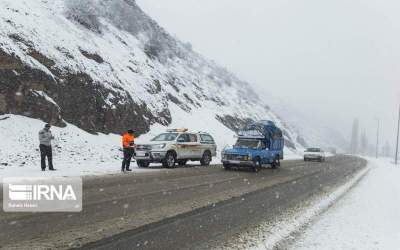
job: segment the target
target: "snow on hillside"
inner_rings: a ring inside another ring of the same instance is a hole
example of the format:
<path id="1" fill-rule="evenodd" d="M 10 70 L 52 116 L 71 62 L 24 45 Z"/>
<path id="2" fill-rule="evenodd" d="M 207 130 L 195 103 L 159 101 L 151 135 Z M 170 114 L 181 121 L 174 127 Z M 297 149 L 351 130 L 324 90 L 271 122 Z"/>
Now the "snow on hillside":
<path id="1" fill-rule="evenodd" d="M 134 2 L 125 0 L 107 1 L 86 1 L 72 0 L 66 2 L 85 3 L 89 6 L 83 6 L 70 4 L 66 7 L 63 0 L 45 1 L 23 1 L 5 0 L 0 3 L 3 14 L 1 18 L 0 35 L 0 48 L 29 65 L 45 72 L 57 80 L 61 76 L 53 76 L 56 74 L 85 72 L 96 83 L 111 91 L 105 98 L 105 104 L 115 109 L 114 106 L 125 102 L 124 96 L 130 96 L 137 105 L 144 105 L 155 117 L 159 116 L 158 123 L 168 124 L 169 106 L 174 103 L 187 112 L 200 108 L 213 110 L 223 120 L 225 116 L 231 116 L 238 120 L 248 120 L 271 119 L 280 122 L 269 109 L 266 103 L 260 99 L 247 83 L 240 80 L 224 69 L 205 59 L 182 43 L 169 36 L 165 31 L 144 14 Z M 101 33 L 96 32 L 80 24 L 83 13 L 67 14 L 75 10 L 72 6 L 89 7 L 95 17 Z M 158 41 L 161 51 L 152 51 L 152 45 Z M 62 105 L 57 105 L 61 110 L 61 117 L 65 116 Z M 289 140 L 298 145 L 293 134 Z M 118 20 L 114 18 L 119 11 L 121 15 Z M 57 104 L 58 93 L 52 100 Z M 288 130 L 286 134 L 290 137 L 290 128 L 285 126 Z M 136 15 L 132 21 L 130 13 Z M 144 27 L 132 28 L 136 24 Z M 66 120 L 72 124 L 76 121 Z M 64 83 L 62 78 L 58 84 Z M 117 99 L 116 94 L 121 94 Z"/>
<path id="2" fill-rule="evenodd" d="M 245 117 L 257 113 L 268 115 L 264 105 L 260 105 L 250 98 L 245 98 L 253 93 L 255 99 L 258 98 L 247 85 L 217 66 L 205 60 L 194 52 L 185 48 L 178 44 L 178 49 L 185 53 L 186 61 L 176 57 L 169 58 L 163 65 L 159 60 L 150 60 L 144 49 L 148 40 L 145 33 L 133 34 L 118 28 L 107 17 L 99 18 L 103 29 L 101 34 L 89 30 L 66 17 L 67 10 L 63 0 L 45 1 L 23 1 L 5 0 L 0 3 L 2 13 L 0 31 L 0 46 L 8 53 L 13 53 L 18 57 L 31 66 L 52 74 L 43 64 L 29 55 L 31 51 L 27 44 L 54 62 L 54 66 L 62 71 L 75 72 L 85 72 L 95 81 L 123 95 L 127 91 L 138 104 L 146 104 L 155 115 L 161 112 L 168 105 L 166 97 L 170 94 L 177 97 L 189 109 L 201 105 L 205 102 L 215 106 L 215 102 L 206 100 L 215 100 L 226 105 L 219 105 L 221 114 L 234 112 L 241 117 Z M 154 83 L 155 78 L 161 83 L 162 93 L 158 94 L 149 94 L 149 89 Z M 87 58 L 87 54 L 102 56 L 103 64 Z M 122 9 L 124 1 L 118 0 Z M 172 77 L 176 82 L 169 85 Z M 102 5 L 97 1 L 91 1 L 95 4 Z M 127 5 L 128 10 L 134 8 Z M 103 1 L 105 5 L 111 2 Z M 196 103 L 197 99 L 203 103 Z"/>
<path id="3" fill-rule="evenodd" d="M 1 0 L 0 5 L 1 11 L 0 24 L 0 114 L 10 118 L 0 121 L 1 131 L 1 172 L 6 173 L 31 173 L 26 169 L 37 169 L 38 160 L 37 143 L 37 133 L 45 121 L 58 125 L 53 131 L 59 133 L 59 146 L 55 157 L 61 170 L 58 174 L 93 174 L 118 171 L 120 158 L 118 133 L 134 127 L 142 136 L 139 140 L 147 139 L 169 127 L 186 127 L 190 129 L 211 132 L 216 138 L 220 149 L 235 142 L 234 131 L 250 121 L 270 119 L 283 129 L 289 159 L 304 149 L 299 135 L 290 125 L 278 117 L 268 106 L 268 100 L 259 96 L 246 82 L 242 81 L 225 69 L 206 59 L 191 49 L 190 45 L 181 42 L 171 36 L 140 9 L 133 0 L 51 0 L 28 1 L 24 0 Z M 23 140 L 19 143 L 13 139 L 16 135 Z"/>

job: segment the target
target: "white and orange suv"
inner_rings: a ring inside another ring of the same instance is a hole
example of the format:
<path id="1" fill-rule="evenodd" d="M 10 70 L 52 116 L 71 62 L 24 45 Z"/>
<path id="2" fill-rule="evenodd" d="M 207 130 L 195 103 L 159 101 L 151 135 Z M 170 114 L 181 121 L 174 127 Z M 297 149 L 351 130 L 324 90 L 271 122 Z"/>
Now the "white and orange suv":
<path id="1" fill-rule="evenodd" d="M 136 160 L 139 167 L 146 168 L 152 163 L 162 163 L 163 167 L 169 168 L 173 168 L 176 164 L 181 165 L 186 165 L 187 161 L 200 161 L 201 165 L 208 166 L 216 155 L 217 147 L 213 138 L 209 133 L 203 132 L 188 132 L 188 129 L 170 129 L 154 138 L 148 143 L 136 145 Z"/>

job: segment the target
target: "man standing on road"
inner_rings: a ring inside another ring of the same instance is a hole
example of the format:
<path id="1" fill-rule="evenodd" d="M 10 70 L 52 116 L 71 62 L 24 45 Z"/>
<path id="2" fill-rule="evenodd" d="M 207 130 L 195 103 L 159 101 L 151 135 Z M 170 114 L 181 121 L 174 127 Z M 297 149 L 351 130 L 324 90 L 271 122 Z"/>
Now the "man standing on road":
<path id="1" fill-rule="evenodd" d="M 122 142 L 123 146 L 123 150 L 124 158 L 122 164 L 122 172 L 128 171 L 132 171 L 130 168 L 130 163 L 135 151 L 134 152 L 135 145 L 134 140 L 135 140 L 134 136 L 134 132 L 133 130 L 129 130 L 123 135 Z"/>
<path id="2" fill-rule="evenodd" d="M 39 136 L 41 159 L 41 167 L 42 171 L 45 171 L 46 167 L 46 156 L 48 160 L 49 169 L 51 171 L 55 170 L 53 166 L 52 157 L 52 151 L 51 142 L 54 138 L 50 130 L 51 126 L 50 124 L 46 124 L 44 129 L 40 130 L 39 132 Z"/>

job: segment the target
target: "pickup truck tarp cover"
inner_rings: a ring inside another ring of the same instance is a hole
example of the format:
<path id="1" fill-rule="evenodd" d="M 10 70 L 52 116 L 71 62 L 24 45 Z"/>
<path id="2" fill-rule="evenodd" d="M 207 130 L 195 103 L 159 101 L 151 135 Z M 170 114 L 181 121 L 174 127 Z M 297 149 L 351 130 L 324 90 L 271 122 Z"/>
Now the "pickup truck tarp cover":
<path id="1" fill-rule="evenodd" d="M 283 137 L 282 130 L 277 127 L 274 122 L 266 120 L 264 120 L 251 124 L 244 129 L 243 132 L 248 131 L 257 131 L 263 135 L 267 140 L 276 139 L 278 139 Z"/>

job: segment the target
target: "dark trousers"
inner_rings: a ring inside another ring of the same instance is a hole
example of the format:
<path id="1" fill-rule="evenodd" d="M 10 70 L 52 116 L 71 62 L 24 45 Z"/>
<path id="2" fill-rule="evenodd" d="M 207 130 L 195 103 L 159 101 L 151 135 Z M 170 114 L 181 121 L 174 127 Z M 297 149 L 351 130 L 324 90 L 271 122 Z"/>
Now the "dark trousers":
<path id="1" fill-rule="evenodd" d="M 42 170 L 46 169 L 46 156 L 48 160 L 49 169 L 55 169 L 53 168 L 52 155 L 52 147 L 50 146 L 45 145 L 41 144 L 40 146 L 41 160 L 41 166 Z"/>
<path id="2" fill-rule="evenodd" d="M 132 158 L 134 154 L 134 149 L 132 148 L 124 148 L 123 150 L 124 158 L 122 164 L 122 171 L 126 170 L 130 168 L 130 163 Z"/>

